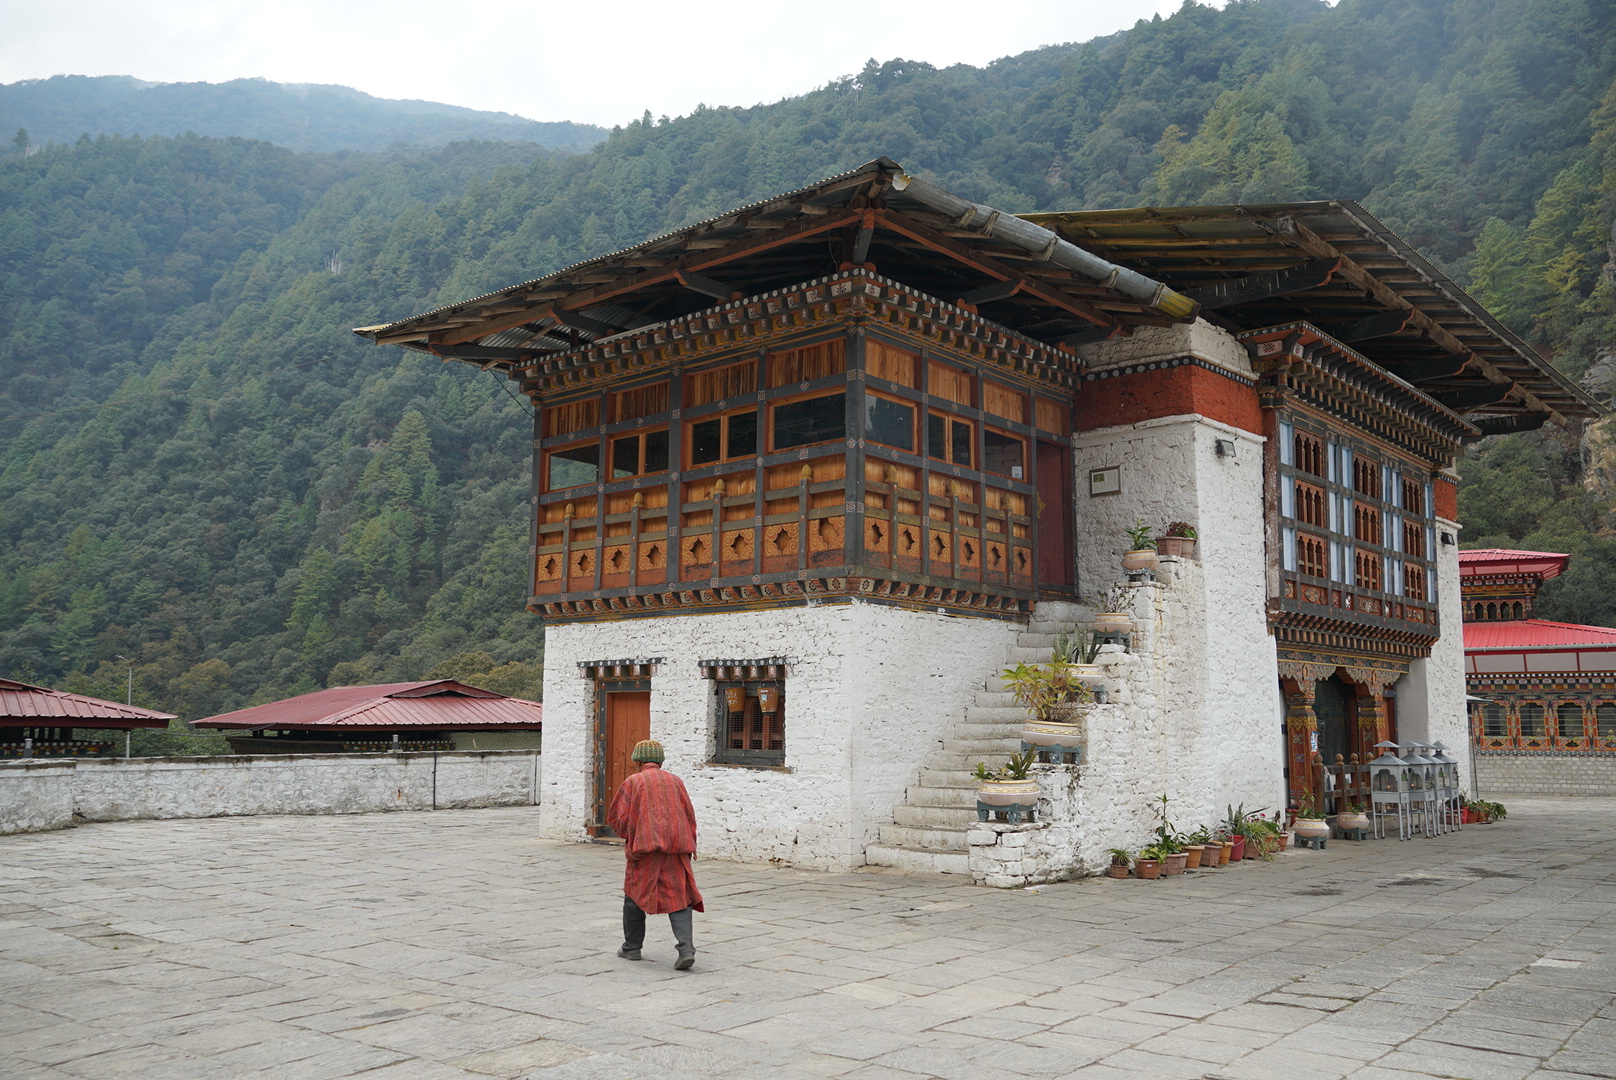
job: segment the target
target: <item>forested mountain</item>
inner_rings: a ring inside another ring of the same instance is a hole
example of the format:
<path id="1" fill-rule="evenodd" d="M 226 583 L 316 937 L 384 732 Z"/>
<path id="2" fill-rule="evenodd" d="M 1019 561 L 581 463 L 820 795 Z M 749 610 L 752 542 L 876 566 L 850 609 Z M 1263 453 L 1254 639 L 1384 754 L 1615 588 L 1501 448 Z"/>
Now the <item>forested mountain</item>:
<path id="1" fill-rule="evenodd" d="M 584 150 L 603 140 L 608 133 L 597 125 L 527 120 L 521 117 L 423 101 L 382 99 L 342 86 L 286 84 L 259 79 L 240 79 L 221 84 L 148 82 L 127 76 L 67 76 L 0 84 L 0 131 L 28 130 L 35 146 L 74 142 L 83 135 L 180 135 L 188 133 L 262 140 L 300 151 L 384 150 L 399 144 L 429 147 L 470 139 L 528 142 L 552 148 Z"/>
<path id="2" fill-rule="evenodd" d="M 119 697 L 127 655 L 144 701 L 194 717 L 319 686 L 446 673 L 536 694 L 543 630 L 523 609 L 529 417 L 499 376 L 358 343 L 347 328 L 395 319 L 553 269 L 885 154 L 957 191 L 1015 210 L 1240 200 L 1355 197 L 1446 266 L 1572 375 L 1609 378 L 1598 358 L 1616 342 L 1609 249 L 1616 210 L 1616 35 L 1611 5 L 1582 0 L 1232 0 L 1222 11 L 1194 5 L 1098 42 L 1046 48 L 974 69 L 895 59 L 774 106 L 704 109 L 681 119 L 643 117 L 584 154 L 563 155 L 509 142 L 460 142 L 434 150 L 304 153 L 245 139 L 103 137 L 42 149 L 30 135 L 0 159 L 0 672 Z M 1462 500 L 1468 540 L 1575 551 L 1571 583 L 1544 597 L 1549 614 L 1616 622 L 1616 547 L 1608 537 L 1611 490 L 1584 489 L 1580 431 L 1490 439 L 1472 454 Z"/>

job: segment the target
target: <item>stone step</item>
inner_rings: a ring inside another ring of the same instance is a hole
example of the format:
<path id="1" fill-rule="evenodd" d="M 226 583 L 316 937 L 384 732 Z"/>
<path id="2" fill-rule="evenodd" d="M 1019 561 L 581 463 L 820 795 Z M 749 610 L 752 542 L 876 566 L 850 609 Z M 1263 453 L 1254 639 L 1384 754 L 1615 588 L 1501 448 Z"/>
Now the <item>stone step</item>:
<path id="1" fill-rule="evenodd" d="M 981 690 L 975 692 L 973 704 L 984 707 L 1010 707 L 1015 705 L 1014 697 L 1011 692 L 1004 690 Z"/>
<path id="2" fill-rule="evenodd" d="M 884 845 L 968 853 L 967 826 L 964 821 L 955 826 L 912 826 L 896 824 L 881 825 L 879 842 Z"/>
<path id="3" fill-rule="evenodd" d="M 1008 649 L 1007 663 L 1012 665 L 1018 662 L 1031 664 L 1046 663 L 1050 660 L 1050 648 L 1034 648 L 1015 646 Z"/>
<path id="4" fill-rule="evenodd" d="M 1012 754 L 1020 751 L 1020 737 L 966 738 L 950 737 L 944 739 L 942 749 L 945 754 L 956 754 L 966 758 L 978 755 Z"/>
<path id="5" fill-rule="evenodd" d="M 970 783 L 956 786 L 912 786 L 906 790 L 906 804 L 915 806 L 948 807 L 956 811 L 967 809 L 974 810 L 976 798 L 976 785 L 973 779 Z"/>
<path id="6" fill-rule="evenodd" d="M 1017 635 L 1016 646 L 1026 648 L 1036 648 L 1048 651 L 1052 648 L 1057 635 L 1053 633 L 1022 632 Z"/>
<path id="7" fill-rule="evenodd" d="M 908 803 L 895 807 L 896 825 L 929 829 L 958 827 L 976 819 L 974 796 L 968 806 L 942 806 Z"/>
<path id="8" fill-rule="evenodd" d="M 990 706 L 974 705 L 966 707 L 964 720 L 969 723 L 992 723 L 1019 724 L 1027 718 L 1027 710 L 1017 705 L 1001 706 Z"/>
<path id="9" fill-rule="evenodd" d="M 869 845 L 865 850 L 866 860 L 871 865 L 889 867 L 907 873 L 939 873 L 969 875 L 969 856 L 967 851 L 915 848 L 883 844 Z"/>
<path id="10" fill-rule="evenodd" d="M 968 768 L 943 768 L 936 765 L 929 765 L 923 769 L 915 787 L 929 789 L 954 789 L 967 788 L 974 790 L 977 785 L 973 772 L 975 762 Z"/>

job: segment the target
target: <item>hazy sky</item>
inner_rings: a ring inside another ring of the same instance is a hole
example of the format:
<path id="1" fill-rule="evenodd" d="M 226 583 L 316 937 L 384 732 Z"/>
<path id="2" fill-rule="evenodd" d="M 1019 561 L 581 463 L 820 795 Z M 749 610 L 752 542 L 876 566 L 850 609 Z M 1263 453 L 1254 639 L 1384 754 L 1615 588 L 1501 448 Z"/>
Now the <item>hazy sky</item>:
<path id="1" fill-rule="evenodd" d="M 1047 44 L 1088 40 L 1177 9 L 1180 0 L 1012 0 L 1008 2 L 743 3 L 713 0 L 488 4 L 385 0 L 0 0 L 0 84 L 61 74 L 130 75 L 153 81 L 223 81 L 243 77 L 347 85 L 381 97 L 426 99 L 545 120 L 581 120 L 611 126 L 650 110 L 657 115 L 687 114 L 697 103 L 749 105 L 798 94 L 860 69 L 869 57 L 979 64 Z"/>

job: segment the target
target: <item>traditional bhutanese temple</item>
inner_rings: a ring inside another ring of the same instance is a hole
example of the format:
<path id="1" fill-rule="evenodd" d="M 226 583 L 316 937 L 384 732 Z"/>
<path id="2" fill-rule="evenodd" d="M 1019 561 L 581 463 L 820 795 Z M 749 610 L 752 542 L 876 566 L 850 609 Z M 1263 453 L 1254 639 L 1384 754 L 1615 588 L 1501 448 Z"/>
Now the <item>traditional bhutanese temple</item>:
<path id="1" fill-rule="evenodd" d="M 1394 736 L 1463 746 L 1467 737 L 1454 468 L 1465 441 L 1595 415 L 1599 407 L 1383 224 L 1351 201 L 1014 215 L 945 190 L 886 159 L 487 295 L 358 332 L 371 340 L 505 372 L 534 408 L 529 609 L 546 623 L 546 746 L 540 820 L 545 835 L 582 839 L 605 831 L 603 811 L 638 738 L 657 737 L 696 800 L 705 854 L 839 869 L 869 864 L 964 873 L 999 883 L 1095 870 L 1106 847 L 1136 843 L 1155 826 L 1151 802 L 1166 792 L 1177 824 L 1221 819 L 1226 804 L 1271 809 L 1324 795 L 1316 766 Z M 1088 713 L 1080 763 L 1039 765 L 1043 821 L 1003 826 L 977 820 L 970 769 L 1017 749 L 1021 716 L 996 676 L 1011 661 L 1047 658 L 1055 634 L 1089 629 L 1102 592 L 1112 585 L 1133 626 L 1099 651 L 1106 700 Z M 1132 525 L 1191 525 L 1196 549 L 1129 578 L 1118 565 Z"/>
<path id="2" fill-rule="evenodd" d="M 1540 586 L 1565 572 L 1571 557 L 1563 553 L 1491 549 L 1460 552 L 1467 685 L 1470 692 L 1477 787 L 1485 798 L 1509 794 L 1616 795 L 1616 629 L 1539 619 L 1534 611 Z"/>
<path id="3" fill-rule="evenodd" d="M 114 748 L 114 744 L 92 735 L 145 728 L 166 728 L 176 715 L 0 678 L 0 758 L 95 756 Z"/>

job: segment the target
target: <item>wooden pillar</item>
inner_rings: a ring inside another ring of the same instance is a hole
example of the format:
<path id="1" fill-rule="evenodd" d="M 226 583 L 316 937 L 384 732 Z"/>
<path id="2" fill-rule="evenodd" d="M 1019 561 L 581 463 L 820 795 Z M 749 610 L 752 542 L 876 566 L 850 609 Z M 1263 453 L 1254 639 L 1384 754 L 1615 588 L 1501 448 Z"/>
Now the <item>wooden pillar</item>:
<path id="1" fill-rule="evenodd" d="M 1316 790 L 1312 762 L 1315 754 L 1313 746 L 1318 730 L 1317 718 L 1314 709 L 1316 682 L 1312 680 L 1286 679 L 1285 683 L 1287 710 L 1286 722 L 1290 801 L 1297 803 L 1305 796 L 1312 796 L 1316 804 L 1319 794 Z"/>

